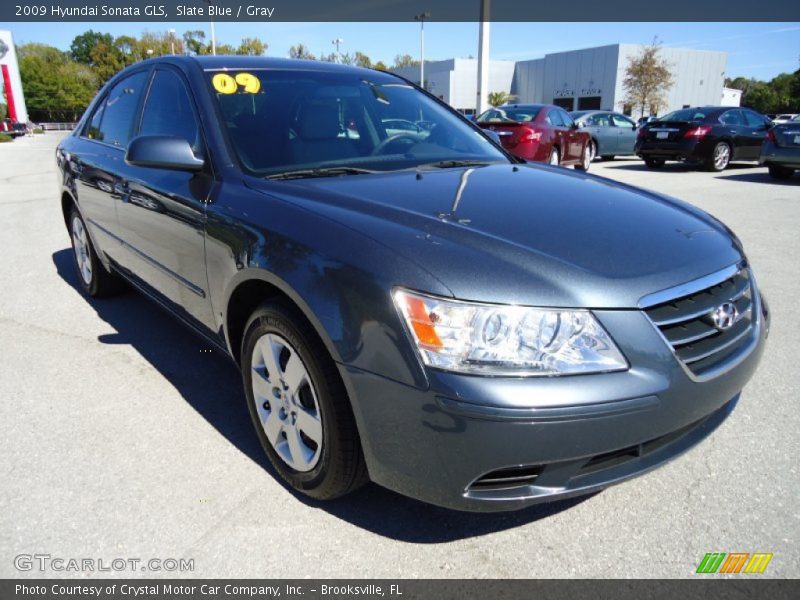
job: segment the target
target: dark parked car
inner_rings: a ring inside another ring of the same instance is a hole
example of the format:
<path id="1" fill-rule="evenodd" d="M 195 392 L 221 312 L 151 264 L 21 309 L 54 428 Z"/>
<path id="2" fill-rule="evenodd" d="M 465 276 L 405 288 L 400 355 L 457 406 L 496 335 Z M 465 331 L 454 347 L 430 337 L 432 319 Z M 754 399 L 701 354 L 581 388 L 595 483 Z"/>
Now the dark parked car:
<path id="1" fill-rule="evenodd" d="M 490 109 L 481 114 L 476 121 L 481 128 L 495 132 L 500 138 L 503 147 L 514 155 L 527 161 L 540 162 L 565 166 L 571 165 L 580 170 L 588 170 L 592 160 L 590 138 L 586 132 L 580 131 L 571 116 L 562 108 L 552 105 L 529 104 L 531 105 L 513 104 Z"/>
<path id="2" fill-rule="evenodd" d="M 790 179 L 795 171 L 800 169 L 800 114 L 787 123 L 773 127 L 768 133 L 765 141 L 761 148 L 759 163 L 768 167 L 770 176 L 777 179 Z"/>
<path id="3" fill-rule="evenodd" d="M 667 160 L 676 160 L 701 165 L 710 171 L 722 171 L 733 161 L 758 161 L 761 147 L 771 123 L 767 118 L 749 109 L 725 107 L 699 107 L 677 110 L 639 128 L 636 145 L 636 154 L 641 157 L 649 168 L 661 168 Z"/>
<path id="4" fill-rule="evenodd" d="M 72 240 L 78 283 L 89 297 L 113 294 L 123 279 L 172 313 L 240 366 L 247 403 L 260 442 L 276 470 L 295 490 L 322 500 L 344 495 L 369 479 L 404 494 L 451 508 L 483 511 L 516 509 L 533 503 L 592 492 L 653 469 L 706 438 L 731 413 L 762 355 L 769 315 L 739 240 L 720 222 L 691 205 L 586 174 L 521 163 L 448 106 L 392 74 L 323 62 L 221 56 L 160 58 L 131 65 L 106 83 L 73 133 L 59 144 L 57 158 L 63 179 L 60 204 Z M 397 120 L 417 122 L 418 130 L 397 127 Z"/>
<path id="5" fill-rule="evenodd" d="M 4 133 L 12 137 L 23 137 L 28 133 L 27 124 L 14 121 L 10 119 L 5 119 L 0 122 L 0 133 Z"/>
<path id="6" fill-rule="evenodd" d="M 581 129 L 590 134 L 591 138 L 590 153 L 592 157 L 599 156 L 606 160 L 611 160 L 617 155 L 633 155 L 636 138 L 637 125 L 628 117 L 622 114 L 609 111 L 577 111 L 569 113 Z"/>

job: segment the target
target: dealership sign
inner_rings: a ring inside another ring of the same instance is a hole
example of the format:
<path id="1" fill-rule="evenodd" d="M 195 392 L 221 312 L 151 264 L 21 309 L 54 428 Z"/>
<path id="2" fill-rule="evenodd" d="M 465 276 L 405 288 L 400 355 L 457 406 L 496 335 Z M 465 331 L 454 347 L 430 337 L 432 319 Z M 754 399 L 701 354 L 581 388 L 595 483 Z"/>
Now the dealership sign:
<path id="1" fill-rule="evenodd" d="M 0 69 L 2 73 L 2 81 L 5 94 L 5 101 L 8 107 L 8 115 L 13 121 L 28 122 L 28 116 L 25 104 L 15 49 L 11 32 L 6 30 L 0 30 Z"/>

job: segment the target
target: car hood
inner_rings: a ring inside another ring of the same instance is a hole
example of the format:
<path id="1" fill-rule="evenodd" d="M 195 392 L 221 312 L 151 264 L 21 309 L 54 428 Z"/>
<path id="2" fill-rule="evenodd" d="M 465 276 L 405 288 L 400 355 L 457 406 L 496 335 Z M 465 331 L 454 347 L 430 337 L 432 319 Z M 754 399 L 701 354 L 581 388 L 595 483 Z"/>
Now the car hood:
<path id="1" fill-rule="evenodd" d="M 739 240 L 717 220 L 686 203 L 601 178 L 559 168 L 536 166 L 491 165 L 474 168 L 392 172 L 383 174 L 273 181 L 250 179 L 248 184 L 263 192 L 301 206 L 357 230 L 411 260 L 436 277 L 458 298 L 477 301 L 566 307 L 635 308 L 643 296 L 707 275 L 743 259 Z M 397 285 L 414 286 L 414 281 L 397 281 Z"/>

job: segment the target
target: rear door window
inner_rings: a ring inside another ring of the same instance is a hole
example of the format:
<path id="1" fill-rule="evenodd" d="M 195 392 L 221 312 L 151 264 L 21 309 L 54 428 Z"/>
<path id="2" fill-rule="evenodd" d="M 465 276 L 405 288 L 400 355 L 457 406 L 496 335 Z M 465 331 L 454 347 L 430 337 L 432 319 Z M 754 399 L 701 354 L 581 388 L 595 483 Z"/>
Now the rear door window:
<path id="1" fill-rule="evenodd" d="M 720 122 L 729 125 L 744 125 L 745 123 L 740 110 L 730 110 L 720 115 Z"/>
<path id="2" fill-rule="evenodd" d="M 562 110 L 558 110 L 558 112 L 562 122 L 565 127 L 571 127 L 574 125 L 574 121 L 570 115 L 566 112 Z"/>
<path id="3" fill-rule="evenodd" d="M 126 148 L 132 134 L 135 119 L 143 93 L 147 78 L 147 71 L 141 71 L 123 79 L 112 88 L 106 99 L 93 116 L 87 132 L 87 137 L 120 147 Z"/>
<path id="4" fill-rule="evenodd" d="M 557 109 L 550 109 L 546 116 L 546 121 L 551 125 L 558 127 L 562 127 L 565 126 Z"/>

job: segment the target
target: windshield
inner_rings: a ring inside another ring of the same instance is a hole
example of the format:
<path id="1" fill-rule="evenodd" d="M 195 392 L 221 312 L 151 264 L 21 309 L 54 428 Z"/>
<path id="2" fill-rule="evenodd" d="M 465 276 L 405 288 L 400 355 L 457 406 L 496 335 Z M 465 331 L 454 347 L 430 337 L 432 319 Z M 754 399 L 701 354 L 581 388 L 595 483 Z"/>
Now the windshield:
<path id="1" fill-rule="evenodd" d="M 713 108 L 706 109 L 696 108 L 687 109 L 677 110 L 655 120 L 658 121 L 684 121 L 691 122 L 696 121 L 701 122 L 705 120 L 717 110 Z"/>
<path id="2" fill-rule="evenodd" d="M 533 106 L 528 107 L 500 108 L 488 109 L 477 118 L 477 122 L 482 123 L 521 122 L 526 122 L 533 121 L 541 110 L 541 107 Z"/>
<path id="3" fill-rule="evenodd" d="M 250 70 L 246 72 L 230 71 L 206 73 L 222 114 L 222 122 L 235 152 L 245 171 L 258 177 L 306 169 L 339 169 L 349 167 L 365 170 L 391 171 L 444 161 L 462 161 L 509 162 L 508 158 L 487 139 L 452 113 L 410 85 L 390 75 L 377 72 L 368 74 L 297 70 Z"/>

